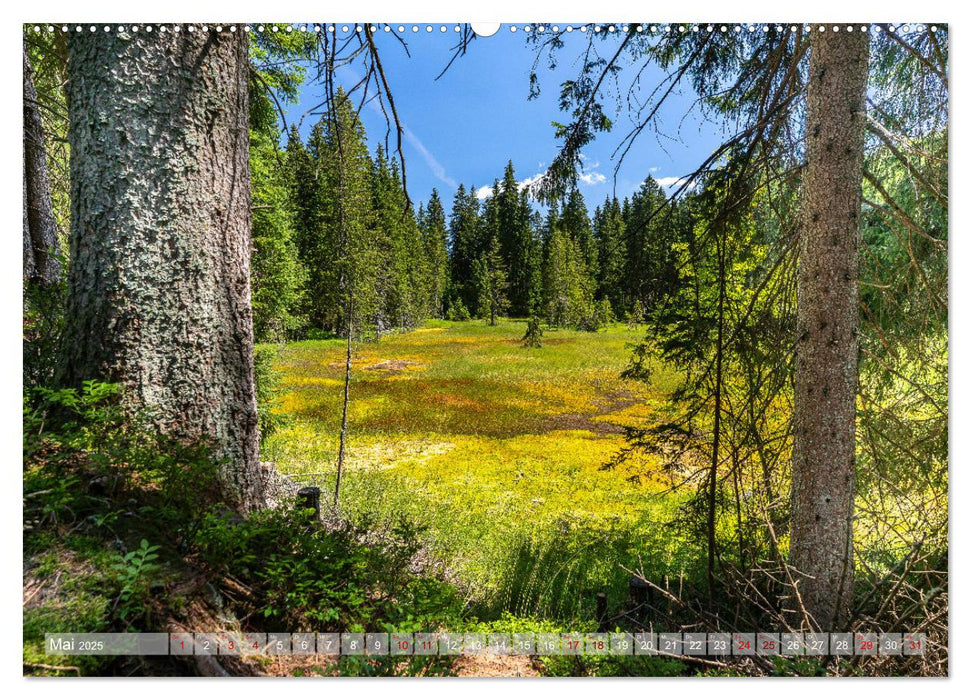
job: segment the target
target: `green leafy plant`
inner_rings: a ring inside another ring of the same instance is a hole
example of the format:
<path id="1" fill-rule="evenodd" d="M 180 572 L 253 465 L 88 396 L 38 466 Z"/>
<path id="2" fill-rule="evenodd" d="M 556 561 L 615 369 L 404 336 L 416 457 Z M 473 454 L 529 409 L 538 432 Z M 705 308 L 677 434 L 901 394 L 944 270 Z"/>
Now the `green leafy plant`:
<path id="1" fill-rule="evenodd" d="M 120 588 L 117 604 L 119 617 L 129 623 L 134 622 L 145 615 L 149 589 L 149 577 L 159 569 L 158 564 L 152 563 L 159 558 L 156 552 L 161 548 L 157 545 L 149 545 L 148 540 L 142 539 L 138 549 L 133 550 L 122 556 L 111 567 L 117 578 Z"/>

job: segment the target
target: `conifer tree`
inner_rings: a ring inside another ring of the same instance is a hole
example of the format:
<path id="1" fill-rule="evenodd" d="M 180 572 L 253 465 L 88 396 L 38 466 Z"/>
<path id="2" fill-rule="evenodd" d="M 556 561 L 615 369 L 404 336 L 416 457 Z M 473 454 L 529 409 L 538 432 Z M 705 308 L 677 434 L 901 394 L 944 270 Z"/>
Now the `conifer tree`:
<path id="1" fill-rule="evenodd" d="M 632 197 L 624 221 L 627 245 L 626 256 L 625 285 L 628 305 L 638 300 L 648 309 L 652 308 L 667 292 L 667 271 L 670 265 L 670 220 L 662 212 L 666 198 L 664 191 L 652 177 L 648 176 L 640 188 Z"/>
<path id="2" fill-rule="evenodd" d="M 482 262 L 491 254 L 497 256 L 506 274 L 504 278 L 508 286 L 508 262 L 504 254 L 500 199 L 501 187 L 499 180 L 495 180 L 491 188 L 492 195 L 486 198 L 481 207 L 477 239 L 479 243 L 476 253 L 477 266 L 473 271 L 473 283 L 475 287 L 475 307 L 473 314 L 479 317 L 490 317 L 490 309 L 482 302 L 497 290 L 492 290 L 492 283 L 481 273 L 488 268 L 482 267 Z M 508 302 L 508 288 L 504 288 L 501 293 Z"/>
<path id="3" fill-rule="evenodd" d="M 500 251 L 500 245 L 498 237 L 493 237 L 488 249 L 481 254 L 477 260 L 474 267 L 475 282 L 479 297 L 477 306 L 480 317 L 489 319 L 489 325 L 496 326 L 497 318 L 507 309 L 508 303 L 506 292 L 508 281 L 507 273 Z"/>
<path id="4" fill-rule="evenodd" d="M 546 317 L 551 326 L 578 328 L 589 328 L 594 316 L 594 303 L 590 280 L 587 274 L 583 256 L 577 244 L 568 233 L 561 228 L 555 228 L 550 237 L 543 270 L 543 283 Z"/>
<path id="5" fill-rule="evenodd" d="M 380 264 L 380 242 L 373 221 L 371 178 L 372 165 L 362 124 L 350 100 L 342 90 L 338 90 L 331 113 L 324 116 L 311 138 L 311 155 L 316 157 L 319 174 L 318 185 L 320 192 L 318 198 L 323 207 L 323 218 L 317 230 L 311 232 L 311 243 L 318 272 L 314 302 L 320 304 L 326 329 L 346 335 L 353 326 L 358 337 L 367 338 L 375 333 L 380 308 L 379 287 L 376 271 Z"/>
<path id="6" fill-rule="evenodd" d="M 854 564 L 853 529 L 856 469 L 856 426 L 860 324 L 859 293 L 859 258 L 869 39 L 864 33 L 812 33 L 806 115 L 807 162 L 804 183 L 797 295 L 796 353 L 793 421 L 791 562 L 802 578 L 802 599 L 819 629 L 836 629 L 848 621 L 853 601 Z"/>
<path id="7" fill-rule="evenodd" d="M 251 225 L 249 151 L 248 37 L 239 26 L 237 32 L 73 33 L 68 37 L 71 171 L 71 265 L 60 383 L 74 388 L 91 379 L 124 384 L 128 406 L 134 411 L 149 411 L 155 428 L 183 440 L 212 443 L 226 495 L 244 508 L 257 508 L 264 503 L 264 486 L 258 451 L 259 434 L 253 372 L 253 329 L 250 286 Z"/>
<path id="8" fill-rule="evenodd" d="M 464 185 L 460 184 L 454 198 L 449 223 L 450 253 L 450 264 L 453 297 L 448 303 L 457 306 L 459 302 L 464 309 L 471 313 L 475 313 L 478 301 L 477 292 L 473 278 L 473 267 L 481 251 L 479 240 L 479 207 L 474 188 L 466 189 Z"/>
<path id="9" fill-rule="evenodd" d="M 446 288 L 448 275 L 447 229 L 444 209 L 437 189 L 433 189 L 427 206 L 421 213 L 419 220 L 422 235 L 424 255 L 428 265 L 428 308 L 431 314 L 437 317 L 443 317 Z"/>
<path id="10" fill-rule="evenodd" d="M 272 131 L 252 129 L 250 141 L 250 159 L 252 202 L 252 245 L 251 276 L 254 335 L 257 342 L 282 341 L 304 324 L 300 313 L 306 276 L 306 272 L 299 260 L 296 242 L 295 215 L 285 171 L 278 166 L 283 159 L 273 127 Z"/>
<path id="11" fill-rule="evenodd" d="M 333 174 L 328 175 L 328 168 L 332 163 L 328 117 L 324 116 L 312 128 L 305 148 L 296 135 L 292 133 L 288 146 L 288 159 L 293 179 L 292 192 L 296 207 L 297 234 L 296 238 L 301 261 L 307 272 L 305 311 L 311 326 L 319 330 L 335 332 L 339 327 L 340 310 L 338 265 L 333 253 L 337 249 L 335 203 L 331 188 L 335 179 Z"/>
<path id="12" fill-rule="evenodd" d="M 512 162 L 509 161 L 504 172 L 503 180 L 494 193 L 499 240 L 503 261 L 509 272 L 509 293 L 510 311 L 513 315 L 522 316 L 528 314 L 530 309 L 531 287 L 533 280 L 533 237 L 531 227 L 531 209 L 526 191 L 521 192 L 516 180 Z"/>
<path id="13" fill-rule="evenodd" d="M 560 222 L 560 226 L 569 233 L 580 249 L 588 273 L 591 278 L 596 278 L 598 274 L 598 260 L 597 251 L 594 241 L 592 228 L 584 198 L 575 186 L 570 191 L 564 206 Z"/>
<path id="14" fill-rule="evenodd" d="M 379 251 L 380 266 L 372 272 L 376 276 L 377 294 L 381 300 L 374 326 L 380 331 L 390 327 L 405 329 L 417 325 L 424 312 L 426 275 L 422 274 L 423 250 L 418 229 L 412 211 L 406 211 L 406 202 L 396 161 L 388 161 L 380 145 L 376 153 L 372 174 L 372 193 L 374 214 L 375 238 Z"/>
<path id="15" fill-rule="evenodd" d="M 298 53 L 305 42 L 299 38 L 283 38 L 269 32 L 254 39 L 250 45 L 251 74 L 250 89 L 250 156 L 252 215 L 252 238 L 251 277 L 254 335 L 256 342 L 284 341 L 306 324 L 302 312 L 306 272 L 299 259 L 297 243 L 297 208 L 300 200 L 293 196 L 293 179 L 289 155 L 281 150 L 277 110 L 267 80 L 276 85 L 283 99 L 293 102 L 297 99 L 296 84 L 303 78 L 300 67 L 288 69 L 266 68 L 266 62 Z M 299 145 L 303 157 L 306 153 L 297 135 L 294 150 Z M 296 46 L 285 45 L 295 40 Z M 290 131 L 291 140 L 296 132 Z"/>
<path id="16" fill-rule="evenodd" d="M 294 220 L 295 236 L 298 252 L 302 260 L 309 246 L 311 231 L 315 230 L 322 214 L 320 206 L 315 206 L 319 190 L 316 164 L 310 155 L 294 124 L 288 132 L 285 153 L 286 175 Z"/>
<path id="17" fill-rule="evenodd" d="M 404 258 L 404 269 L 406 277 L 406 288 L 405 303 L 400 314 L 400 327 L 404 329 L 416 328 L 431 312 L 428 302 L 430 283 L 430 265 L 425 253 L 423 236 L 412 208 L 408 206 L 403 183 L 403 179 L 397 159 L 391 159 L 391 169 L 396 201 L 400 207 L 398 214 L 402 221 L 400 249 Z"/>
<path id="18" fill-rule="evenodd" d="M 624 274 L 625 266 L 625 228 L 619 200 L 615 197 L 606 199 L 603 205 L 596 210 L 593 223 L 594 238 L 597 249 L 599 275 L 597 281 L 597 298 L 608 300 L 615 312 L 622 315 L 627 313 L 628 309 L 625 303 Z"/>

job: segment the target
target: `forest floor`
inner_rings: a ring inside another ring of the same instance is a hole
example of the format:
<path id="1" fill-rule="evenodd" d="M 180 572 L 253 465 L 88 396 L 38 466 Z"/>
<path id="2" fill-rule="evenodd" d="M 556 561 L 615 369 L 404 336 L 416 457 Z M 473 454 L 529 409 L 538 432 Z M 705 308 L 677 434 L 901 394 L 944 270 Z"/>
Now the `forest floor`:
<path id="1" fill-rule="evenodd" d="M 341 513 L 352 520 L 390 528 L 403 521 L 420 530 L 430 557 L 441 563 L 441 574 L 461 585 L 484 619 L 510 614 L 564 622 L 590 619 L 596 591 L 606 591 L 614 607 L 623 604 L 628 576 L 620 566 L 666 575 L 685 565 L 692 545 L 665 536 L 657 524 L 670 518 L 682 498 L 669 495 L 670 480 L 658 474 L 656 458 L 642 455 L 610 470 L 604 466 L 625 445 L 624 428 L 642 426 L 664 408 L 678 377 L 660 364 L 653 369 L 651 385 L 619 377 L 644 331 L 616 323 L 597 333 L 547 329 L 541 349 L 521 346 L 526 322 L 509 320 L 492 327 L 482 322 L 431 322 L 412 332 L 385 336 L 377 343 L 363 344 L 355 351 L 351 386 L 346 470 L 340 491 Z M 294 342 L 281 349 L 275 365 L 282 374 L 281 412 L 289 416 L 287 424 L 266 441 L 262 455 L 297 480 L 319 484 L 328 498 L 333 489 L 343 386 L 343 340 Z"/>

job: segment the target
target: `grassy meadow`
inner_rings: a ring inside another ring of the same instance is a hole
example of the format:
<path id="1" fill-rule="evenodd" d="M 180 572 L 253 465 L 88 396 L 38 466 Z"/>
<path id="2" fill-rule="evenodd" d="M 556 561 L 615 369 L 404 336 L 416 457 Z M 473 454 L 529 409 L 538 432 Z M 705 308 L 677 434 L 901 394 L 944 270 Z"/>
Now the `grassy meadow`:
<path id="1" fill-rule="evenodd" d="M 433 321 L 416 330 L 358 346 L 354 353 L 346 468 L 341 491 L 341 512 L 352 520 L 386 528 L 418 527 L 430 560 L 466 591 L 473 610 L 485 620 L 505 613 L 571 623 L 592 619 L 596 591 L 606 591 L 615 611 L 626 598 L 628 575 L 620 565 L 658 575 L 679 573 L 687 563 L 698 560 L 694 545 L 668 536 L 663 525 L 679 504 L 649 458 L 611 470 L 601 468 L 624 444 L 624 426 L 639 425 L 654 412 L 662 409 L 677 377 L 658 366 L 651 385 L 618 379 L 641 332 L 617 323 L 597 333 L 564 330 L 546 331 L 541 349 L 521 346 L 525 322 L 510 320 L 491 327 L 481 321 L 459 322 Z M 294 342 L 280 349 L 275 364 L 282 381 L 279 409 L 288 419 L 264 444 L 263 456 L 302 483 L 318 483 L 329 500 L 333 489 L 343 389 L 344 340 Z"/>

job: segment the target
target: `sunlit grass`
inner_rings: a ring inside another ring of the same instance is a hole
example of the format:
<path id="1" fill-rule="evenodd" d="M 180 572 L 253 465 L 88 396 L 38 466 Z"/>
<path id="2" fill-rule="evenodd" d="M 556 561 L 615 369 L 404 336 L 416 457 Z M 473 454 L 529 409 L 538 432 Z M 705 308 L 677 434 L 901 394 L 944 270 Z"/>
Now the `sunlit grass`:
<path id="1" fill-rule="evenodd" d="M 668 518 L 678 499 L 657 494 L 664 490 L 650 458 L 614 471 L 602 467 L 624 445 L 623 427 L 641 425 L 663 401 L 677 378 L 659 365 L 652 386 L 619 379 L 640 332 L 618 324 L 598 333 L 547 330 L 542 349 L 522 348 L 523 322 L 508 321 L 492 327 L 475 320 L 467 323 L 431 322 L 421 329 L 355 348 L 350 393 L 350 433 L 340 509 L 351 518 L 389 521 L 400 515 L 427 527 L 426 542 L 486 610 L 574 617 L 584 612 L 596 589 L 623 596 L 626 575 L 619 566 L 675 566 L 680 545 L 666 542 L 657 524 Z M 286 389 L 280 408 L 291 416 L 291 423 L 268 440 L 263 452 L 282 472 L 318 482 L 326 492 L 332 489 L 341 412 L 344 343 L 338 340 L 297 342 L 282 349 L 278 362 Z"/>

